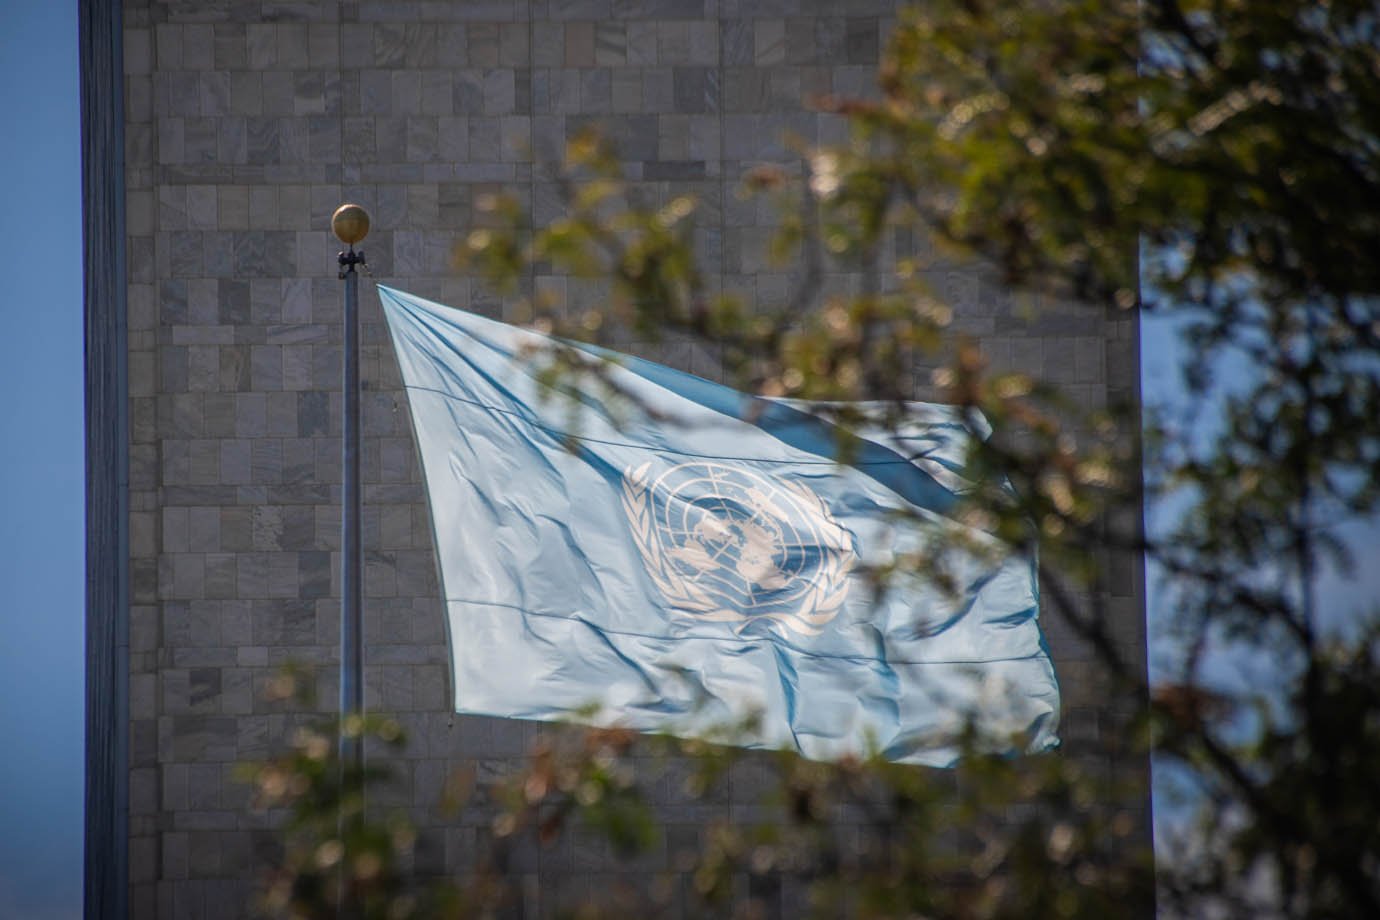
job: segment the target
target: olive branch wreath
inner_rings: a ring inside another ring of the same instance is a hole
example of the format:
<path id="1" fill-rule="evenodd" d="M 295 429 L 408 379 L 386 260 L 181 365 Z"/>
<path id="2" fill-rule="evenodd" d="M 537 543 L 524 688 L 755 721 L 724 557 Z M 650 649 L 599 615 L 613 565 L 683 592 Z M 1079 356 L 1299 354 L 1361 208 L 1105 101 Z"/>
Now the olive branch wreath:
<path id="1" fill-rule="evenodd" d="M 760 613 L 750 616 L 727 608 L 707 590 L 669 564 L 656 533 L 651 507 L 651 484 L 648 472 L 651 462 L 625 471 L 622 482 L 622 506 L 649 575 L 671 607 L 702 621 L 735 623 L 738 632 L 755 620 L 766 619 L 782 630 L 809 637 L 819 635 L 825 626 L 836 617 L 848 593 L 850 584 L 848 578 L 855 563 L 853 552 L 830 552 L 824 554 L 824 560 L 797 610 Z M 833 527 L 838 527 L 823 500 L 806 486 L 786 481 L 779 484 L 814 509 Z"/>

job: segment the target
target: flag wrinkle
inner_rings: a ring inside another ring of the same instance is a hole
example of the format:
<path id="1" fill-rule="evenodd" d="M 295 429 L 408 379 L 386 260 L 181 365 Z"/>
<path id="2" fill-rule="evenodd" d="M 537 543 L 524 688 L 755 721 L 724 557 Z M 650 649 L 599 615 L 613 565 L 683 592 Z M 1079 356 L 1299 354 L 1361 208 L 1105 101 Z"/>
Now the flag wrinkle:
<path id="1" fill-rule="evenodd" d="M 1042 751 L 1057 745 L 1058 688 L 1038 624 L 1038 588 L 1030 558 L 951 516 L 967 481 L 966 449 L 987 433 L 951 407 L 906 403 L 902 419 L 892 405 L 837 406 L 831 419 L 819 419 L 800 403 L 760 399 L 650 362 L 597 350 L 608 386 L 560 396 L 544 386 L 555 340 L 380 287 L 421 459 L 445 605 L 456 708 L 463 712 L 541 720 L 582 719 L 644 731 L 725 738 L 723 726 L 750 726 L 734 741 L 751 747 L 787 747 L 819 760 L 880 750 L 911 764 L 950 765 L 967 719 L 973 717 L 987 749 Z M 911 560 L 924 560 L 939 550 L 956 590 L 947 590 Z M 626 416 L 609 401 L 618 397 L 649 410 Z M 891 572 L 883 586 L 870 575 Z"/>
<path id="2" fill-rule="evenodd" d="M 605 627 L 598 624 L 597 618 L 577 612 L 543 611 L 519 604 L 485 600 L 447 598 L 448 603 L 495 607 L 511 610 L 524 617 L 536 617 L 573 622 L 599 629 L 605 633 L 658 641 L 700 640 L 721 643 L 748 651 L 759 649 L 764 646 L 783 646 L 799 656 L 821 660 L 853 661 L 863 663 L 909 665 L 969 665 L 1000 661 L 1017 661 L 1040 660 L 1045 656 L 1039 651 L 1026 654 L 999 658 L 989 657 L 975 657 L 963 659 L 894 659 L 883 656 L 820 653 L 780 639 L 765 641 L 759 637 L 686 632 L 673 634 L 636 632 Z"/>
<path id="3" fill-rule="evenodd" d="M 676 453 L 684 456 L 752 463 L 780 463 L 779 459 L 749 457 L 730 454 L 706 454 L 668 447 L 656 447 L 631 441 L 615 441 L 582 435 L 541 423 L 531 418 L 524 412 L 484 403 L 475 399 L 461 396 L 433 387 L 408 385 L 408 391 L 430 392 L 449 400 L 462 402 L 487 412 L 514 417 L 555 439 L 566 439 L 598 445 L 662 453 Z M 860 467 L 893 466 L 912 467 L 913 461 L 898 456 L 884 459 L 846 461 L 826 458 L 812 460 L 800 459 L 791 461 L 799 465 L 813 465 L 830 468 L 839 466 Z"/>

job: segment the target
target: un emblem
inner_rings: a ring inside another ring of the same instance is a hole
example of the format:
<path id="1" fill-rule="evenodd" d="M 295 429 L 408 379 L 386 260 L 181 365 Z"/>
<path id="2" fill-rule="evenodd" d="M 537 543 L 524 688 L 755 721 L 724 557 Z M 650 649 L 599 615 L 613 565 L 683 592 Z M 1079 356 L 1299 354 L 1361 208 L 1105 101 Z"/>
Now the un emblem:
<path id="1" fill-rule="evenodd" d="M 850 573 L 856 560 L 851 533 L 837 523 L 823 500 L 805 485 L 773 478 L 742 467 L 702 461 L 676 465 L 653 479 L 649 474 L 651 462 L 623 473 L 622 503 L 636 543 L 650 575 L 673 610 L 697 620 L 733 623 L 738 632 L 759 621 L 804 636 L 816 636 L 836 617 L 848 593 Z"/>

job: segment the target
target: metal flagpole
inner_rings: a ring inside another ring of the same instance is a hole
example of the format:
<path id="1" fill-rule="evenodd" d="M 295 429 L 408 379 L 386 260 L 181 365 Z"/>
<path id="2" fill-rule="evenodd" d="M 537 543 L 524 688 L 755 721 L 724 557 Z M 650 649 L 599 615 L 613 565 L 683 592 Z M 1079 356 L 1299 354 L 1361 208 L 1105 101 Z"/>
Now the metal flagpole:
<path id="1" fill-rule="evenodd" d="M 343 204 L 332 215 L 332 231 L 348 248 L 338 254 L 339 278 L 344 281 L 343 404 L 343 455 L 341 588 L 342 594 L 341 627 L 339 759 L 343 794 L 346 776 L 362 777 L 364 758 L 362 738 L 357 725 L 347 731 L 347 724 L 363 715 L 362 583 L 361 524 L 358 278 L 356 267 L 366 265 L 364 253 L 353 248 L 369 233 L 369 214 L 357 204 Z M 343 807 L 339 821 L 343 840 L 345 815 Z M 343 894 L 345 877 L 342 871 L 341 881 Z"/>

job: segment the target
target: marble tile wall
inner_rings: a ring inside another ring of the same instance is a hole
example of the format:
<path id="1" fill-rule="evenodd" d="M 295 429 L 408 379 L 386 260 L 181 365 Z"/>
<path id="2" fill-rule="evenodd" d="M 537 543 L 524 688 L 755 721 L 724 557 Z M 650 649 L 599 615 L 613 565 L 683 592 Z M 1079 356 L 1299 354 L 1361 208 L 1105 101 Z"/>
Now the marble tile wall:
<path id="1" fill-rule="evenodd" d="M 335 707 L 338 639 L 341 295 L 328 216 L 346 199 L 371 209 L 374 229 L 364 245 L 375 280 L 501 317 L 512 310 L 452 266 L 452 246 L 485 218 L 476 202 L 490 191 L 517 193 L 535 221 L 550 220 L 562 207 L 545 163 L 574 131 L 597 121 L 618 143 L 627 173 L 648 196 L 694 193 L 702 202 L 698 239 L 711 282 L 761 304 L 785 298 L 793 274 L 765 257 L 774 221 L 768 209 L 735 193 L 745 168 L 794 156 L 799 143 L 839 139 L 840 123 L 801 104 L 813 93 L 866 93 L 895 10 L 891 0 L 358 0 L 124 0 L 130 458 L 130 888 L 132 917 L 240 917 L 270 833 L 232 773 L 237 762 L 267 756 L 314 714 L 263 701 L 261 683 L 287 661 L 318 666 L 319 713 Z M 362 285 L 367 706 L 397 713 L 413 738 L 385 803 L 412 808 L 423 825 L 419 859 L 437 872 L 462 863 L 488 833 L 482 813 L 443 822 L 434 809 L 445 774 L 465 762 L 492 777 L 522 757 L 536 729 L 527 723 L 450 715 L 445 640 L 427 515 L 405 406 L 372 285 Z M 957 326 L 978 337 L 997 365 L 1044 374 L 1093 406 L 1135 387 L 1134 323 L 1063 303 L 1017 304 L 971 267 L 939 271 L 934 281 L 958 306 Z M 658 846 L 629 867 L 588 839 L 513 854 L 529 915 L 549 915 L 572 897 L 617 875 L 675 875 L 679 850 L 698 847 L 707 812 L 666 791 Z M 1105 700 L 1086 648 L 1056 622 L 1048 623 L 1074 738 L 1096 739 L 1136 703 Z M 1134 572 L 1117 581 L 1111 599 L 1122 644 L 1143 659 L 1143 618 Z M 711 349 L 629 344 L 649 356 L 704 375 L 718 374 Z M 710 810 L 751 809 L 760 784 L 749 762 Z M 599 302 L 599 286 L 542 274 L 531 285 L 564 294 L 572 309 Z M 838 272 L 824 282 L 843 291 L 857 279 Z M 917 394 L 924 396 L 927 371 L 917 368 Z"/>

